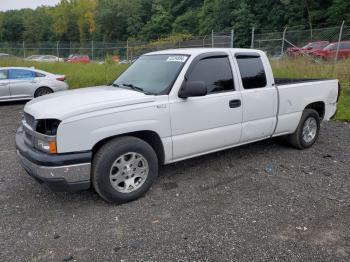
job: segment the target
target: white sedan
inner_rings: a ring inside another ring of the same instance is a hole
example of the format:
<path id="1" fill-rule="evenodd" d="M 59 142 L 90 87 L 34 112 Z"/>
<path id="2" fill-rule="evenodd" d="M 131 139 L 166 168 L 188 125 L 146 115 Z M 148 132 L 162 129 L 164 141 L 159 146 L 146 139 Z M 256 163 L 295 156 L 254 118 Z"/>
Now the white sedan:
<path id="1" fill-rule="evenodd" d="M 43 71 L 32 68 L 18 67 L 0 67 L 0 101 L 30 100 L 30 99 L 55 92 L 60 91 L 67 90 L 69 87 L 66 81 L 66 77 L 63 75 L 57 75 L 53 74 Z"/>
<path id="2" fill-rule="evenodd" d="M 56 56 L 50 55 L 33 55 L 29 57 L 24 60 L 30 61 L 41 62 L 61 62 L 65 61 L 63 59 Z"/>

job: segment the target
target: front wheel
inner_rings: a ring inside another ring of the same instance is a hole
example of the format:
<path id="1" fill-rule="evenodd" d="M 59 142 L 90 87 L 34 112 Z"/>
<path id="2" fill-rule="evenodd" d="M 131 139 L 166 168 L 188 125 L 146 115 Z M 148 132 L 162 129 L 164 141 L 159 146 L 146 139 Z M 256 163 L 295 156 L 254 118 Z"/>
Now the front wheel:
<path id="1" fill-rule="evenodd" d="M 303 113 L 299 124 L 297 130 L 293 134 L 289 136 L 289 141 L 291 145 L 298 149 L 306 149 L 311 147 L 315 143 L 318 138 L 320 130 L 320 117 L 317 111 L 312 109 L 305 109 Z"/>
<path id="2" fill-rule="evenodd" d="M 149 144 L 142 140 L 134 137 L 121 137 L 113 140 L 104 145 L 94 156 L 92 170 L 92 183 L 97 193 L 104 199 L 109 202 L 116 203 L 125 203 L 137 199 L 145 194 L 155 181 L 158 175 L 158 161 L 157 156 L 153 149 Z"/>

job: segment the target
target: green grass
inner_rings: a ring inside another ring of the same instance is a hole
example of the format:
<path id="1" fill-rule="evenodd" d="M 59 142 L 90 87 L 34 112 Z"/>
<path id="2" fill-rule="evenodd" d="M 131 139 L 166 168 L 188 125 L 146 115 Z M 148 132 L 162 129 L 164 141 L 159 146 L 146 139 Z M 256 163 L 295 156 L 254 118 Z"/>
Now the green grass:
<path id="1" fill-rule="evenodd" d="M 342 87 L 342 93 L 338 107 L 337 120 L 346 121 L 350 121 L 350 58 L 346 61 L 341 61 L 335 66 L 331 63 L 322 63 L 318 64 L 303 58 L 298 59 L 290 59 L 272 60 L 271 63 L 275 77 L 304 78 L 335 78 L 339 79 Z M 108 63 L 101 65 L 93 63 L 89 64 L 48 63 L 42 63 L 28 62 L 20 60 L 0 60 L 0 66 L 33 66 L 38 69 L 58 74 L 63 74 L 67 76 L 67 80 L 71 88 L 79 88 L 91 86 L 111 84 L 127 67 L 127 65 L 120 65 L 112 63 Z"/>
<path id="2" fill-rule="evenodd" d="M 342 91 L 339 103 L 338 104 L 338 110 L 336 118 L 337 120 L 346 121 L 350 121 L 350 59 L 344 61 L 340 61 L 335 67 L 333 62 L 315 63 L 305 58 L 301 58 L 299 59 L 290 59 L 272 60 L 271 63 L 275 77 L 304 78 L 336 78 L 340 80 Z"/>
<path id="3" fill-rule="evenodd" d="M 94 63 L 86 64 L 53 63 L 43 63 L 33 62 L 18 60 L 0 60 L 0 67 L 14 66 L 25 67 L 32 67 L 52 73 L 57 74 L 61 74 L 66 75 L 68 84 L 70 85 L 70 88 L 80 88 L 84 87 L 102 85 L 111 84 L 120 74 L 126 70 L 127 65 L 121 65 L 113 63 L 99 64 Z"/>

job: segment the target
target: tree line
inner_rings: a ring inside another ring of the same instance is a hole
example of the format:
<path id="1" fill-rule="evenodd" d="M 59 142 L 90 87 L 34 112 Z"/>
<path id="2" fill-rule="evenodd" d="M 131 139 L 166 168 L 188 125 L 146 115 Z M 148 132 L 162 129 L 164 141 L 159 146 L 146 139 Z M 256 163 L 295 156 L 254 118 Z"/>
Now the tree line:
<path id="1" fill-rule="evenodd" d="M 247 35 L 253 26 L 261 31 L 270 31 L 283 30 L 284 25 L 298 29 L 306 29 L 318 25 L 337 26 L 344 20 L 350 23 L 350 0 L 210 0 L 62 0 L 59 4 L 53 7 L 40 7 L 34 10 L 30 9 L 25 9 L 0 12 L 0 42 L 24 41 L 33 43 L 47 41 L 76 41 L 93 40 L 109 42 L 118 40 L 123 41 L 129 39 L 147 41 L 178 34 L 203 35 L 210 34 L 211 30 L 224 31 L 234 29 L 237 35 Z"/>

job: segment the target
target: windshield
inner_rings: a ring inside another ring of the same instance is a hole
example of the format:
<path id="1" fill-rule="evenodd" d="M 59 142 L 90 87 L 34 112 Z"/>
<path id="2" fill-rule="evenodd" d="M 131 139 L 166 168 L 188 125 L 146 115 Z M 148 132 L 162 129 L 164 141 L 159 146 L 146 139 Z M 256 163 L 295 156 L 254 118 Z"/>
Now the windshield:
<path id="1" fill-rule="evenodd" d="M 312 43 L 308 43 L 308 44 L 301 48 L 304 48 L 302 49 L 312 48 L 312 46 L 313 48 Z"/>
<path id="2" fill-rule="evenodd" d="M 157 95 L 163 94 L 167 94 L 187 60 L 189 56 L 185 55 L 145 55 L 136 60 L 112 85 L 124 88 L 131 88 L 134 90 Z"/>
<path id="3" fill-rule="evenodd" d="M 337 48 L 337 44 L 331 44 L 327 46 L 323 49 L 326 50 L 335 50 Z"/>

